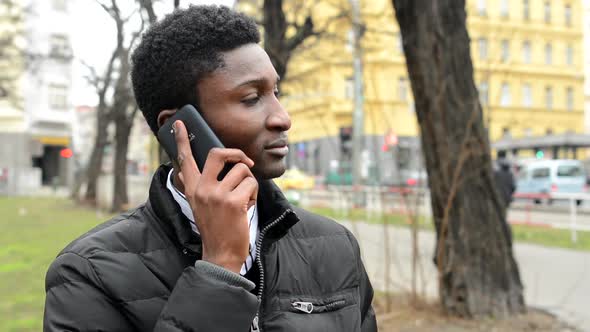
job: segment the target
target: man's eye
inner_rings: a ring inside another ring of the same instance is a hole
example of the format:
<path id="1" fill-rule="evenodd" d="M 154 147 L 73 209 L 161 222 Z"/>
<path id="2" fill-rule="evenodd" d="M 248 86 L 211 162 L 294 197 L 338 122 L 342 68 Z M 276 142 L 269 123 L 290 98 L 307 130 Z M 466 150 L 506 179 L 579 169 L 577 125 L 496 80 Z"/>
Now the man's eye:
<path id="1" fill-rule="evenodd" d="M 254 96 L 256 97 L 253 97 L 242 100 L 242 104 L 243 103 L 248 106 L 252 106 L 256 104 L 260 99 L 260 97 L 258 96 Z"/>

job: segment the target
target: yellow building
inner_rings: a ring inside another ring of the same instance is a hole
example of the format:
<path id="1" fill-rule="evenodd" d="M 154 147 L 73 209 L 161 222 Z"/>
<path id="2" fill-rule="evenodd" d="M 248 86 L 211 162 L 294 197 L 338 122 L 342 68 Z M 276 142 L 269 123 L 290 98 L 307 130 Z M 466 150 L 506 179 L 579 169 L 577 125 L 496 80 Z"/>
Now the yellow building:
<path id="1" fill-rule="evenodd" d="M 479 90 L 486 124 L 492 142 L 507 136 L 516 137 L 544 135 L 548 133 L 583 132 L 584 120 L 582 4 L 580 0 L 467 0 L 468 24 L 473 62 L 476 70 L 474 79 Z M 325 175 L 342 161 L 342 143 L 352 122 L 353 99 L 352 38 L 351 26 L 348 20 L 341 19 L 329 25 L 330 37 L 319 40 L 308 40 L 304 50 L 295 55 L 290 63 L 286 81 L 282 87 L 284 96 L 282 100 L 290 112 L 293 122 L 290 138 L 293 143 L 291 162 L 313 173 Z M 367 152 L 369 173 L 371 166 L 394 161 L 392 154 L 380 151 L 387 133 L 393 133 L 403 148 L 408 147 L 407 155 L 417 157 L 418 129 L 400 36 L 390 1 L 386 0 L 361 1 L 362 19 L 368 28 L 363 38 L 364 120 Z M 319 3 L 314 10 L 315 27 L 320 27 L 340 9 Z M 394 165 L 410 168 L 417 161 L 411 160 L 409 165 L 399 165 L 399 159 Z M 341 0 L 344 8 L 349 1 Z M 382 172 L 391 167 L 382 167 Z"/>

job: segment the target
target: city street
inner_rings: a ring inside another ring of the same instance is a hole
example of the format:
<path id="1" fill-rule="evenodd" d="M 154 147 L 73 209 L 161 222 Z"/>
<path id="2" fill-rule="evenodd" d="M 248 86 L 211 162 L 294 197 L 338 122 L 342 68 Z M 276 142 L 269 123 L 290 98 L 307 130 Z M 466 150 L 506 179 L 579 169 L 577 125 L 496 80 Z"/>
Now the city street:
<path id="1" fill-rule="evenodd" d="M 543 204 L 535 204 L 531 201 L 523 200 L 515 200 L 508 212 L 508 219 L 510 223 L 521 224 L 527 224 L 567 229 L 590 231 L 590 202 L 586 202 L 580 206 L 576 206 L 576 214 L 575 223 L 572 223 L 569 200 L 556 200 L 551 205 Z M 301 205 L 306 206 L 318 206 L 331 207 L 337 209 L 349 209 L 353 207 L 353 201 L 351 192 L 340 192 L 333 190 L 315 189 L 311 191 L 301 191 Z M 363 192 L 363 198 L 366 204 L 363 208 L 377 212 L 382 211 L 405 213 L 407 204 L 416 209 L 415 196 L 409 196 L 407 203 L 399 193 L 386 192 L 379 195 L 371 191 Z M 428 200 L 421 199 L 419 206 L 419 211 L 428 215 L 430 210 L 430 204 Z M 428 192 L 420 192 L 424 195 Z"/>
<path id="2" fill-rule="evenodd" d="M 590 296 L 590 253 L 544 247 L 517 243 L 514 248 L 525 290 L 525 300 L 528 305 L 548 310 L 567 322 L 585 331 L 590 331 L 590 310 L 588 310 L 588 300 Z M 355 233 L 362 247 L 364 263 L 376 290 L 409 290 L 411 286 L 411 240 L 409 228 L 389 227 L 358 222 L 354 226 L 347 221 L 345 225 Z M 434 236 L 432 232 L 422 231 L 419 236 L 420 258 L 421 263 L 419 269 L 418 290 L 433 299 L 437 295 L 436 270 L 432 262 L 432 255 L 434 248 Z M 383 263 L 385 253 L 383 245 L 385 233 L 389 235 L 390 275 L 390 282 L 387 286 L 384 279 L 386 267 Z"/>
<path id="3" fill-rule="evenodd" d="M 557 228 L 570 229 L 572 222 L 570 215 L 569 206 L 566 204 L 561 204 L 554 206 L 533 205 L 519 204 L 512 207 L 508 214 L 508 219 L 511 223 L 526 224 L 535 224 L 541 226 L 549 226 Z M 577 209 L 574 229 L 581 230 L 590 231 L 590 214 L 588 211 L 587 207 L 581 207 Z"/>

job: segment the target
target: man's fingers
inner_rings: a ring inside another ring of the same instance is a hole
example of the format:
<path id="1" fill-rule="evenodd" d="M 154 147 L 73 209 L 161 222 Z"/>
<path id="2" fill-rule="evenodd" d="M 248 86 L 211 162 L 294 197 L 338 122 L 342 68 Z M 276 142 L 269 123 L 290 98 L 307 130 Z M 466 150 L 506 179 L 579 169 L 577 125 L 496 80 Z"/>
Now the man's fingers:
<path id="1" fill-rule="evenodd" d="M 217 181 L 217 177 L 222 170 L 226 163 L 244 163 L 250 169 L 255 163 L 249 158 L 248 158 L 244 152 L 238 149 L 220 148 L 214 148 L 210 150 L 203 168 L 203 179 L 208 181 L 212 180 Z"/>
<path id="2" fill-rule="evenodd" d="M 244 205 L 248 208 L 252 206 L 255 202 L 257 198 L 258 192 L 258 184 L 257 180 L 253 177 L 247 177 L 232 191 L 232 195 L 236 195 Z"/>
<path id="3" fill-rule="evenodd" d="M 185 187 L 194 187 L 200 174 L 193 157 L 190 146 L 186 129 L 182 121 L 176 120 L 173 125 L 177 147 L 178 156 L 176 162 L 180 166 L 180 171 L 183 175 L 183 182 Z"/>
<path id="4" fill-rule="evenodd" d="M 244 178 L 249 177 L 253 177 L 253 176 L 249 168 L 246 164 L 240 162 L 235 164 L 220 183 L 220 188 L 225 191 L 232 191 L 241 183 Z"/>

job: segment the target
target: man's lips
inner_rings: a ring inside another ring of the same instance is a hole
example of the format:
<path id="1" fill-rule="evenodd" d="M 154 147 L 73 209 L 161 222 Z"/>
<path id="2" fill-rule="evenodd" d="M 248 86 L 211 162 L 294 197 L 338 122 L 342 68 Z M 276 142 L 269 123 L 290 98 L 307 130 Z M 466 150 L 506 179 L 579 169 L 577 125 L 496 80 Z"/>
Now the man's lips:
<path id="1" fill-rule="evenodd" d="M 265 146 L 265 149 L 270 149 L 284 147 L 288 145 L 288 143 L 287 139 L 278 139 Z"/>
<path id="2" fill-rule="evenodd" d="M 265 145 L 265 150 L 274 155 L 281 157 L 283 157 L 287 155 L 289 150 L 288 147 L 288 141 L 285 139 L 280 139 L 275 141 L 274 141 L 266 146 Z"/>

